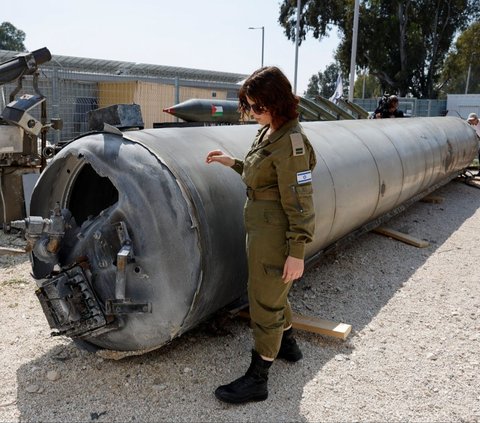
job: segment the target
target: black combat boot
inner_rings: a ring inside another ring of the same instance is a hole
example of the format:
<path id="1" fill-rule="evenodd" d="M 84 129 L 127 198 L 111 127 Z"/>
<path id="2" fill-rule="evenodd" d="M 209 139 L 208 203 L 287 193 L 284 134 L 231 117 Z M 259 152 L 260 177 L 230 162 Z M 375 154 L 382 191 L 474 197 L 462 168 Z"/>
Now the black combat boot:
<path id="1" fill-rule="evenodd" d="M 303 356 L 303 355 L 294 338 L 292 328 L 287 329 L 289 330 L 284 331 L 279 352 L 276 358 L 281 358 L 291 362 L 296 362 L 300 360 Z"/>
<path id="2" fill-rule="evenodd" d="M 272 361 L 263 360 L 259 354 L 254 350 L 252 350 L 252 360 L 250 366 L 245 375 L 239 378 L 227 385 L 223 385 L 217 388 L 215 392 L 215 396 L 222 401 L 232 403 L 242 403 L 252 401 L 262 401 L 268 398 L 267 382 L 268 378 L 268 372 L 271 365 Z"/>

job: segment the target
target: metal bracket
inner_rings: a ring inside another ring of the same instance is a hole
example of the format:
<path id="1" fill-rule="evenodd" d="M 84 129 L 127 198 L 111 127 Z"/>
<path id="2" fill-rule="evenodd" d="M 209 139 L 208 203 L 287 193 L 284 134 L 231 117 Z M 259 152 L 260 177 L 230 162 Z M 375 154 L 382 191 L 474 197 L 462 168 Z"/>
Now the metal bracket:
<path id="1" fill-rule="evenodd" d="M 105 310 L 107 315 L 117 315 L 139 313 L 152 313 L 152 307 L 151 303 L 143 303 L 133 302 L 129 299 L 118 299 L 116 300 L 106 300 L 105 306 L 106 306 Z"/>
<path id="2" fill-rule="evenodd" d="M 115 298 L 118 300 L 125 300 L 126 284 L 126 268 L 130 258 L 132 257 L 132 250 L 130 245 L 123 245 L 117 255 L 117 268 L 115 290 Z"/>
<path id="3" fill-rule="evenodd" d="M 122 246 L 117 254 L 117 267 L 115 291 L 115 300 L 125 300 L 126 282 L 126 269 L 127 265 L 133 258 L 133 250 L 131 240 L 125 222 L 122 221 L 118 223 L 116 229 Z"/>
<path id="4" fill-rule="evenodd" d="M 151 303 L 145 302 L 135 302 L 130 299 L 125 298 L 126 286 L 127 279 L 126 272 L 128 263 L 133 261 L 134 259 L 132 243 L 125 222 L 122 221 L 117 224 L 116 230 L 122 245 L 117 255 L 117 269 L 115 285 L 115 299 L 109 299 L 105 301 L 106 313 L 108 315 L 117 315 L 137 313 L 151 313 L 152 309 Z"/>

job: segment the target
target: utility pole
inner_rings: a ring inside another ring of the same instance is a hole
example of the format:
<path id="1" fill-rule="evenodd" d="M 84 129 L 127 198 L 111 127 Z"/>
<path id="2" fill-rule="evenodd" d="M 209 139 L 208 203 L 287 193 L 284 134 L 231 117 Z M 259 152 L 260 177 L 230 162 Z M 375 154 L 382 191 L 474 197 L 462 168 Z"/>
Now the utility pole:
<path id="1" fill-rule="evenodd" d="M 349 95 L 348 99 L 351 103 L 353 100 L 354 87 L 355 77 L 356 59 L 357 41 L 358 31 L 359 9 L 359 0 L 355 0 L 353 29 L 352 38 L 351 63 L 350 70 Z"/>
<path id="2" fill-rule="evenodd" d="M 471 73 L 471 67 L 473 58 L 476 54 L 476 52 L 472 52 L 472 54 L 471 54 L 468 68 L 467 77 L 466 83 L 465 94 L 468 94 L 469 84 L 470 77 Z"/>
<path id="3" fill-rule="evenodd" d="M 294 81 L 294 93 L 296 96 L 297 92 L 297 81 L 298 63 L 298 59 L 299 37 L 300 30 L 301 8 L 301 0 L 297 0 L 297 12 L 296 25 L 295 46 L 295 60 Z"/>

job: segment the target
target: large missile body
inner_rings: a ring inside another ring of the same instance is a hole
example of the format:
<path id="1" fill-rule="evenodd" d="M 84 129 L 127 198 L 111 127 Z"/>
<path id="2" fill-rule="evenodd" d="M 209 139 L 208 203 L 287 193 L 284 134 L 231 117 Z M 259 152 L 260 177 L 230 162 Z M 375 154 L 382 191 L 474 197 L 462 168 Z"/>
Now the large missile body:
<path id="1" fill-rule="evenodd" d="M 246 198 L 244 185 L 237 173 L 220 165 L 205 165 L 205 156 L 209 150 L 222 149 L 235 157 L 244 157 L 259 127 L 252 125 L 158 129 L 126 132 L 122 135 L 110 133 L 88 134 L 70 143 L 58 153 L 43 173 L 35 188 L 32 199 L 30 224 L 37 233 L 32 255 L 33 272 L 39 287 L 37 293 L 50 324 L 57 333 L 86 341 L 102 348 L 127 351 L 144 351 L 159 347 L 193 327 L 219 309 L 243 295 L 246 289 L 246 261 L 244 249 L 243 206 Z M 329 246 L 400 208 L 405 204 L 449 181 L 470 164 L 477 154 L 477 139 L 474 130 L 457 117 L 311 122 L 302 124 L 317 154 L 318 163 L 313 173 L 316 230 L 314 240 L 307 248 L 307 258 L 312 259 Z M 34 216 L 48 217 L 51 209 L 56 209 L 49 220 L 35 220 Z"/>
<path id="2" fill-rule="evenodd" d="M 229 123 L 239 123 L 240 119 L 240 113 L 238 110 L 238 101 L 207 99 L 191 99 L 162 110 L 187 122 L 206 122 Z"/>

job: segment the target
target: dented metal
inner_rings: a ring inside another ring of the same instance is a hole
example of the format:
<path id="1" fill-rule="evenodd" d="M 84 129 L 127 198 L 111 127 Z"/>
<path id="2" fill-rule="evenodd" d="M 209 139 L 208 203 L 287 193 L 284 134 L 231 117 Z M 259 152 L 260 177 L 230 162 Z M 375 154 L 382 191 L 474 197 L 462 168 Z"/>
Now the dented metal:
<path id="1" fill-rule="evenodd" d="M 236 173 L 221 166 L 207 166 L 204 161 L 207 151 L 221 149 L 237 157 L 244 157 L 258 128 L 250 125 L 222 127 L 181 128 L 89 134 L 70 143 L 57 154 L 39 180 L 32 197 L 31 216 L 48 216 L 57 203 L 71 214 L 59 213 L 68 223 L 55 256 L 56 263 L 32 250 L 32 268 L 38 284 L 45 313 L 56 333 L 82 339 L 101 348 L 128 351 L 145 351 L 162 346 L 242 295 L 246 288 L 246 266 L 242 209 L 245 199 L 245 187 Z M 400 211 L 408 204 L 450 180 L 470 164 L 476 154 L 477 144 L 475 132 L 459 118 L 427 118 L 303 123 L 304 129 L 316 152 L 318 163 L 313 175 L 316 228 L 314 240 L 307 248 L 307 258 L 314 260 L 327 248 L 371 228 Z M 42 234 L 48 246 L 48 230 Z"/>

